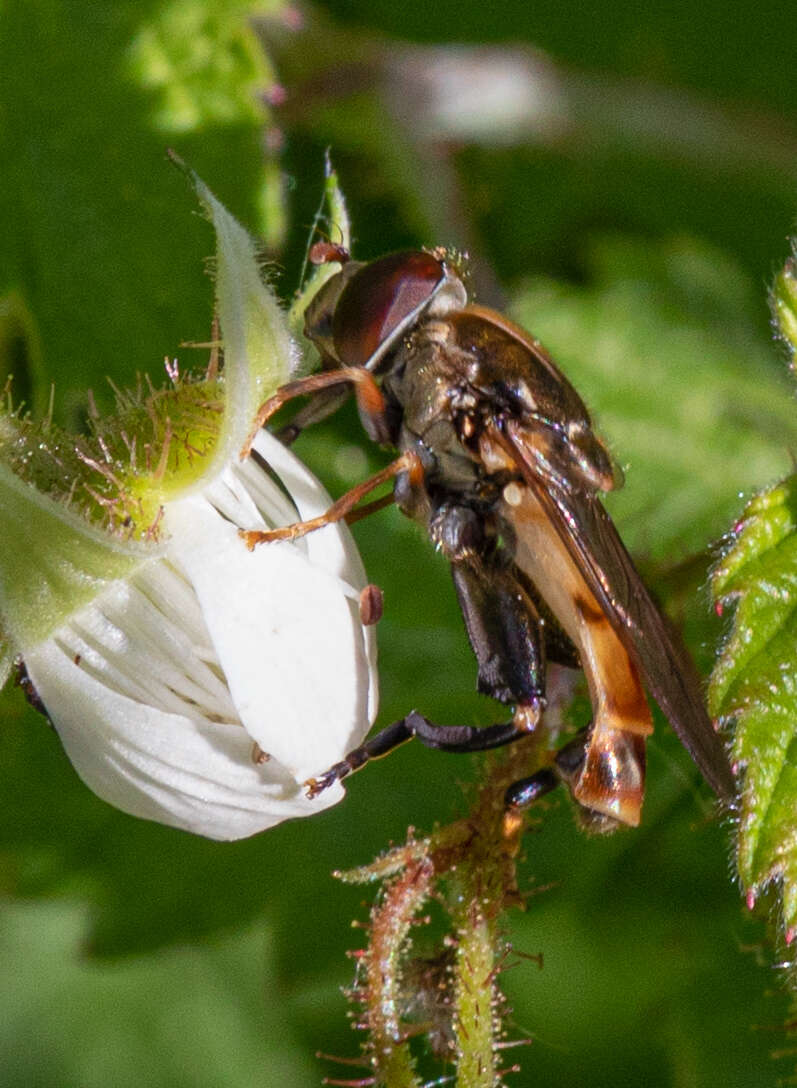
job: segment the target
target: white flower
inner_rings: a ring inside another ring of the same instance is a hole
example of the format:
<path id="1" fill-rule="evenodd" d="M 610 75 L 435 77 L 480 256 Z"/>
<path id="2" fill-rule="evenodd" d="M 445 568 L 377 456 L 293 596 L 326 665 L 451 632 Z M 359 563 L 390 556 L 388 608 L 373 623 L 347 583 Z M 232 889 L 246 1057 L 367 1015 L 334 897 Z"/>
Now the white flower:
<path id="1" fill-rule="evenodd" d="M 326 769 L 361 740 L 374 717 L 376 700 L 373 634 L 359 622 L 359 594 L 367 580 L 348 531 L 332 525 L 297 541 L 265 545 L 249 553 L 236 529 L 270 527 L 321 514 L 330 504 L 329 497 L 301 463 L 273 437 L 263 433 L 254 446 L 292 492 L 295 508 L 254 460 L 229 467 L 201 493 L 166 504 L 162 525 L 166 539 L 164 555 L 142 562 L 127 578 L 116 580 L 37 645 L 24 651 L 25 666 L 76 770 L 95 793 L 125 811 L 219 839 L 243 838 L 287 818 L 312 814 L 341 799 L 339 784 L 308 801 L 301 786 L 305 779 Z"/>
<path id="2" fill-rule="evenodd" d="M 225 402 L 217 440 L 186 486 L 165 488 L 158 514 L 158 542 L 128 541 L 103 533 L 0 463 L 0 614 L 7 644 L 19 654 L 77 772 L 98 795 L 124 811 L 217 839 L 243 838 L 291 817 L 310 815 L 338 801 L 344 791 L 337 783 L 311 801 L 305 795 L 304 780 L 327 769 L 361 741 L 376 714 L 374 633 L 360 623 L 359 599 L 366 577 L 347 527 L 333 524 L 298 540 L 267 544 L 248 552 L 237 530 L 275 527 L 322 514 L 332 500 L 300 461 L 265 431 L 256 438 L 254 455 L 243 464 L 236 458 L 257 404 L 290 375 L 292 349 L 277 306 L 260 281 L 249 239 L 203 187 L 198 188 L 218 235 L 217 301 L 225 343 Z M 0 436 L 10 448 L 14 420 Z M 265 376 L 256 353 L 260 352 L 273 372 Z"/>

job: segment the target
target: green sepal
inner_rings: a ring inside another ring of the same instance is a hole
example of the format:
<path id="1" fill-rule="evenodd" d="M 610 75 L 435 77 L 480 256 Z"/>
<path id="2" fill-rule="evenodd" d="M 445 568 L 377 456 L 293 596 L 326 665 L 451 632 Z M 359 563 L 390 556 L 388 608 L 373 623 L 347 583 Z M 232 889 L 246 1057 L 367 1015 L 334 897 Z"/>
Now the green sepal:
<path id="1" fill-rule="evenodd" d="M 310 269 L 288 312 L 288 321 L 291 332 L 302 348 L 301 373 L 308 373 L 318 368 L 320 359 L 317 347 L 304 336 L 304 321 L 306 310 L 324 284 L 341 270 L 337 262 L 327 262 L 317 265 L 310 265 Z M 347 251 L 351 250 L 351 224 L 343 194 L 339 186 L 337 174 L 328 158 L 325 167 L 325 184 L 321 202 L 308 243 L 308 254 L 317 228 L 321 227 L 323 235 Z"/>
<path id="2" fill-rule="evenodd" d="M 22 653 L 41 642 L 76 610 L 90 601 L 113 580 L 127 576 L 141 563 L 158 552 L 157 548 L 133 542 L 125 542 L 93 526 L 62 503 L 52 499 L 21 479 L 0 460 L 0 556 L 0 613 L 3 619 L 3 631 L 14 651 Z"/>
<path id="3" fill-rule="evenodd" d="M 172 154 L 177 165 L 187 173 L 203 207 L 216 232 L 217 243 L 215 273 L 216 307 L 224 345 L 225 406 L 217 446 L 206 475 L 212 478 L 238 454 L 261 404 L 280 386 L 290 379 L 296 363 L 297 350 L 290 337 L 285 316 L 275 296 L 262 279 L 254 242 L 243 228 L 226 210 L 200 178 Z"/>

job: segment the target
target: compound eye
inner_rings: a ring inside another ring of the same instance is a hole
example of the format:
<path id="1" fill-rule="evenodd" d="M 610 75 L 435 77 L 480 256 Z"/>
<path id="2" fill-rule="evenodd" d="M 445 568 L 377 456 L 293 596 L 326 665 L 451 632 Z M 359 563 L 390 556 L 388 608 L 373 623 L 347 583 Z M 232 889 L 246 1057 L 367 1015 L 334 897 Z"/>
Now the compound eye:
<path id="1" fill-rule="evenodd" d="M 348 261 L 339 272 L 335 273 L 325 282 L 312 299 L 305 313 L 304 333 L 312 341 L 323 355 L 339 362 L 335 354 L 333 334 L 333 317 L 340 298 L 351 278 L 361 269 L 365 267 L 362 262 Z"/>
<path id="2" fill-rule="evenodd" d="M 351 278 L 339 300 L 333 317 L 333 335 L 336 355 L 345 366 L 373 366 L 395 343 L 433 297 L 446 276 L 444 265 L 428 253 L 412 251 L 388 255 L 364 266 Z"/>

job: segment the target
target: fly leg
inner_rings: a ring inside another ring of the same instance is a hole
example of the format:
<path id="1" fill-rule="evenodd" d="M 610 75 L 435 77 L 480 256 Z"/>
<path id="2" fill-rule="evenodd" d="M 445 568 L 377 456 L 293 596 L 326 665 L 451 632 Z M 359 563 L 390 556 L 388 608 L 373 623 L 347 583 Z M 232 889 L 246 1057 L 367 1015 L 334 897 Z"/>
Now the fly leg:
<path id="1" fill-rule="evenodd" d="M 441 726 L 430 722 L 416 711 L 411 711 L 408 715 L 388 726 L 317 778 L 309 779 L 306 784 L 308 798 L 313 798 L 336 781 L 340 781 L 369 761 L 386 755 L 407 741 L 416 738 L 427 747 L 453 753 L 477 752 L 503 746 L 530 734 L 528 717 L 516 714 L 512 721 L 485 727 L 459 726 Z"/>
<path id="2" fill-rule="evenodd" d="M 242 460 L 248 456 L 257 433 L 275 413 L 289 401 L 298 397 L 318 393 L 346 383 L 353 383 L 359 411 L 370 437 L 379 442 L 386 443 L 390 441 L 390 436 L 383 395 L 371 373 L 362 367 L 348 367 L 314 374 L 285 384 L 272 395 L 259 409 L 252 428 L 239 454 Z"/>
<path id="3" fill-rule="evenodd" d="M 382 507 L 386 503 L 380 499 L 359 510 L 355 509 L 363 497 L 385 482 L 404 473 L 412 480 L 423 481 L 423 468 L 415 452 L 407 451 L 384 469 L 353 488 L 334 502 L 325 513 L 315 518 L 270 530 L 238 530 L 250 552 L 258 544 L 283 540 L 293 540 L 338 521 L 345 520 L 355 520 Z"/>
<path id="4" fill-rule="evenodd" d="M 516 782 L 507 788 L 505 795 L 505 805 L 511 809 L 522 809 L 528 807 L 544 794 L 551 791 L 563 781 L 570 785 L 579 772 L 584 762 L 584 753 L 589 740 L 589 727 L 581 730 L 566 744 L 555 753 L 551 766 L 544 767 L 532 775 Z"/>
<path id="5" fill-rule="evenodd" d="M 592 727 L 582 730 L 555 754 L 552 766 L 543 768 L 531 776 L 513 783 L 506 791 L 505 804 L 510 810 L 527 808 L 562 782 L 577 799 L 583 776 L 592 752 Z M 644 785 L 645 753 L 644 737 L 623 731 L 616 731 L 611 734 L 611 744 L 602 753 L 611 763 L 614 790 L 627 794 L 629 782 L 637 782 L 639 797 Z M 604 806 L 600 809 L 581 800 L 578 809 L 583 824 L 590 831 L 611 831 L 630 820 L 619 818 Z"/>
<path id="6" fill-rule="evenodd" d="M 430 519 L 429 530 L 432 541 L 451 562 L 452 575 L 468 637 L 478 664 L 478 691 L 506 704 L 516 706 L 516 716 L 523 714 L 531 727 L 536 725 L 545 703 L 545 645 L 538 611 L 530 595 L 519 580 L 517 568 L 496 542 L 492 527 L 483 514 L 466 505 L 447 503 L 439 506 Z"/>
<path id="7" fill-rule="evenodd" d="M 451 566 L 453 579 L 469 640 L 478 664 L 477 690 L 524 713 L 531 727 L 537 723 L 545 704 L 545 655 L 538 614 L 531 599 L 514 576 L 514 571 L 497 561 L 487 562 L 472 556 L 467 560 L 453 562 Z"/>
<path id="8" fill-rule="evenodd" d="M 344 404 L 351 394 L 351 389 L 344 386 L 333 386 L 318 391 L 312 396 L 308 404 L 301 408 L 286 425 L 274 433 L 285 446 L 290 446 L 306 428 L 321 422 L 333 414 Z"/>
<path id="9" fill-rule="evenodd" d="M 432 540 L 452 562 L 452 572 L 469 639 L 478 662 L 478 690 L 516 708 L 510 721 L 483 727 L 435 725 L 416 711 L 385 728 L 319 777 L 307 782 L 308 796 L 312 797 L 373 759 L 383 756 L 414 737 L 427 747 L 453 753 L 478 752 L 506 745 L 534 732 L 544 704 L 544 655 L 538 616 L 532 600 L 515 576 L 514 567 L 494 548 L 485 534 L 483 520 L 469 506 L 441 505 L 432 516 L 429 527 Z M 408 492 L 415 482 L 410 472 L 399 490 L 403 506 L 409 501 Z"/>

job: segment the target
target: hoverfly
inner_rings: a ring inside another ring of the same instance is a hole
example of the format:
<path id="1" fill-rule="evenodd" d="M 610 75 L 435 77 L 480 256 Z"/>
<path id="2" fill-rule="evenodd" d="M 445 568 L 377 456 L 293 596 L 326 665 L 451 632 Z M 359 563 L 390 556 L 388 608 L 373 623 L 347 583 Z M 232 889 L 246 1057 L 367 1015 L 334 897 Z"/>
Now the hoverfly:
<path id="1" fill-rule="evenodd" d="M 545 704 L 546 660 L 583 668 L 593 711 L 592 724 L 557 753 L 552 766 L 508 789 L 507 804 L 521 807 L 563 780 L 587 817 L 599 825 L 638 824 L 645 780 L 645 740 L 654 726 L 642 683 L 650 690 L 709 784 L 722 799 L 731 799 L 735 785 L 725 750 L 705 710 L 698 679 L 684 645 L 654 604 L 598 495 L 619 485 L 619 477 L 580 397 L 537 340 L 500 313 L 471 303 L 455 264 L 442 250 L 397 253 L 366 263 L 353 262 L 340 248 L 321 245 L 316 260 L 341 262 L 341 269 L 324 284 L 307 309 L 305 333 L 321 352 L 323 371 L 285 386 L 260 409 L 257 428 L 294 395 L 316 394 L 284 432 L 290 441 L 302 427 L 330 413 L 353 386 L 361 419 L 369 436 L 400 451 L 396 462 L 340 499 L 323 518 L 265 533 L 244 533 L 248 544 L 294 537 L 349 514 L 373 487 L 394 477 L 393 499 L 402 511 L 424 525 L 433 543 L 448 558 L 468 636 L 478 664 L 478 690 L 514 708 L 511 721 L 481 728 L 434 725 L 415 711 L 386 728 L 308 786 L 311 795 L 413 736 L 429 747 L 461 752 L 482 750 L 511 742 L 535 729 Z"/>

